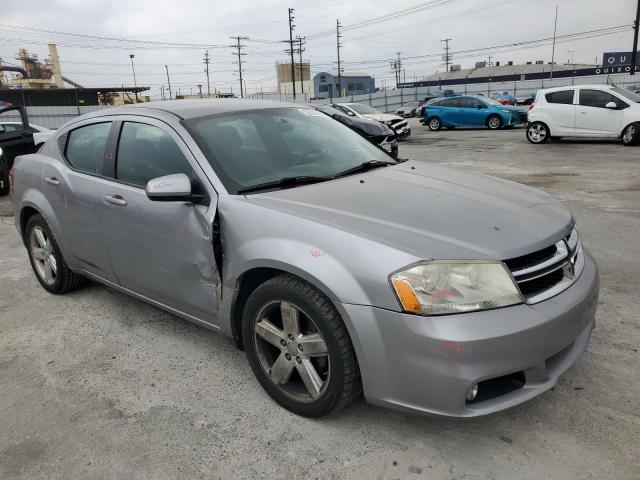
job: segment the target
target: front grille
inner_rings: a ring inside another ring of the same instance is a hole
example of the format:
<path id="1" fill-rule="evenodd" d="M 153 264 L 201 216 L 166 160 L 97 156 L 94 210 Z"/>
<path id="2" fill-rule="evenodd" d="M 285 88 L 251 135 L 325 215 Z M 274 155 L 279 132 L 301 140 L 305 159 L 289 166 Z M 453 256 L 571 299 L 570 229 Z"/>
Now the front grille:
<path id="1" fill-rule="evenodd" d="M 579 275 L 584 265 L 584 259 L 580 244 L 575 244 L 573 251 L 569 247 L 569 235 L 555 244 L 529 254 L 509 259 L 504 262 L 511 272 L 522 294 L 528 303 L 536 303 L 544 300 L 559 293 L 572 284 Z"/>

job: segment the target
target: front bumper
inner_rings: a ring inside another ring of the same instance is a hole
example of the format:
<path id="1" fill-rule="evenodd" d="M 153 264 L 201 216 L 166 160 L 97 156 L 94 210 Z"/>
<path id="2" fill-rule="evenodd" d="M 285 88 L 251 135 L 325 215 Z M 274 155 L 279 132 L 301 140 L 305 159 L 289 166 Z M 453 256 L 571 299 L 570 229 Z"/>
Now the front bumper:
<path id="1" fill-rule="evenodd" d="M 500 309 L 457 315 L 425 317 L 400 313 L 368 306 L 345 304 L 341 305 L 350 322 L 350 330 L 358 358 L 366 400 L 374 404 L 413 412 L 455 417 L 471 417 L 488 414 L 517 405 L 542 393 L 554 386 L 559 376 L 571 366 L 585 349 L 594 326 L 599 287 L 597 266 L 589 254 L 585 251 L 585 267 L 579 279 L 564 292 L 546 301 L 533 305 L 524 304 Z M 517 373 L 525 380 L 521 387 L 495 397 L 470 403 L 466 402 L 466 396 L 472 384 Z"/>
<path id="2" fill-rule="evenodd" d="M 411 130 L 409 126 L 405 126 L 394 130 L 396 133 L 399 140 L 401 140 L 407 137 L 411 134 Z"/>

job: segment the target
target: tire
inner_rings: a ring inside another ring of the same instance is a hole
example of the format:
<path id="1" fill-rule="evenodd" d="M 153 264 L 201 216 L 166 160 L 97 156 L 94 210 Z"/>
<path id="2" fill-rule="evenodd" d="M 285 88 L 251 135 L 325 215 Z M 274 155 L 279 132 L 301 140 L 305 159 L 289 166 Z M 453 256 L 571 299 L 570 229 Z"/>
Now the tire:
<path id="1" fill-rule="evenodd" d="M 625 146 L 634 146 L 640 143 L 640 125 L 636 123 L 632 123 L 626 127 L 623 131 L 621 138 L 622 142 Z"/>
<path id="2" fill-rule="evenodd" d="M 248 298 L 243 314 L 243 340 L 248 361 L 260 384 L 273 399 L 283 407 L 298 415 L 314 418 L 322 417 L 339 411 L 361 394 L 362 388 L 355 352 L 346 328 L 336 310 L 325 296 L 309 284 L 294 276 L 284 274 L 273 278 L 260 285 Z M 316 383 L 310 382 L 309 378 L 316 378 Z M 309 383 L 316 387 L 308 388 Z M 284 319 L 291 319 L 285 323 Z"/>
<path id="3" fill-rule="evenodd" d="M 428 121 L 428 126 L 431 131 L 437 131 L 441 129 L 442 125 L 441 120 L 437 117 L 431 117 Z"/>
<path id="4" fill-rule="evenodd" d="M 486 126 L 490 129 L 495 130 L 502 128 L 503 124 L 503 122 L 502 118 L 498 115 L 491 115 L 487 118 L 486 122 Z"/>
<path id="5" fill-rule="evenodd" d="M 10 182 L 8 172 L 4 165 L 1 165 L 0 166 L 0 196 L 4 196 L 8 194 L 10 190 Z M 5 162 L 2 160 L 3 164 Z"/>
<path id="6" fill-rule="evenodd" d="M 529 142 L 533 144 L 540 144 L 547 143 L 551 138 L 549 129 L 547 125 L 538 121 L 536 121 L 529 124 L 526 130 L 526 137 Z"/>
<path id="7" fill-rule="evenodd" d="M 80 287 L 84 281 L 84 277 L 70 270 L 62 256 L 54 236 L 45 220 L 39 213 L 31 217 L 27 223 L 25 231 L 26 244 L 31 265 L 36 277 L 44 289 L 53 294 L 62 294 Z M 45 260 L 37 258 L 38 252 Z"/>

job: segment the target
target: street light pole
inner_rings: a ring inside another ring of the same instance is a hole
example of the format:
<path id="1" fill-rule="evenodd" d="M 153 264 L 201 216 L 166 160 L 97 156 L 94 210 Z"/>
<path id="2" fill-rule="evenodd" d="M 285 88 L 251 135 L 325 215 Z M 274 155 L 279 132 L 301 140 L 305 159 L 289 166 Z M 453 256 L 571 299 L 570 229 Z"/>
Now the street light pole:
<path id="1" fill-rule="evenodd" d="M 134 81 L 134 85 L 136 89 L 135 94 L 136 99 L 136 103 L 138 103 L 138 97 L 137 84 L 135 72 L 134 63 L 133 58 L 134 60 L 134 54 L 129 54 L 129 55 L 131 62 L 133 75 Z"/>

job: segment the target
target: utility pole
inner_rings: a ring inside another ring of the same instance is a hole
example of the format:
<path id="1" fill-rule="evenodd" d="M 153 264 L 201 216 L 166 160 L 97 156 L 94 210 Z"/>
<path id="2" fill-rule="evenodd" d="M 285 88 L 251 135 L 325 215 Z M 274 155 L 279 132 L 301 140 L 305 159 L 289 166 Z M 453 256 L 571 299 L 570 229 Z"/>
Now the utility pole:
<path id="1" fill-rule="evenodd" d="M 199 90 L 199 95 L 201 99 L 203 98 L 202 93 L 202 84 L 198 84 L 197 86 Z"/>
<path id="2" fill-rule="evenodd" d="M 291 61 L 291 71 L 292 85 L 293 99 L 296 100 L 295 77 L 294 53 L 293 40 L 293 30 L 295 26 L 293 23 L 294 17 L 293 13 L 295 9 L 291 8 L 288 8 L 289 35 L 289 50 Z"/>
<path id="3" fill-rule="evenodd" d="M 247 55 L 244 53 L 242 53 L 242 49 L 246 46 L 240 43 L 242 40 L 246 40 L 250 37 L 242 36 L 238 36 L 234 37 L 229 37 L 236 40 L 236 45 L 232 45 L 232 47 L 237 49 L 236 56 L 237 54 L 237 59 L 239 75 L 240 87 L 241 98 L 245 97 L 244 96 L 244 91 L 242 73 L 242 56 Z"/>
<path id="4" fill-rule="evenodd" d="M 550 80 L 553 80 L 554 63 L 555 59 L 555 47 L 556 39 L 557 25 L 558 11 L 558 7 L 556 4 L 555 11 L 554 32 L 553 37 L 552 50 L 551 65 L 550 76 Z"/>
<path id="5" fill-rule="evenodd" d="M 297 36 L 296 38 L 298 41 L 298 48 L 297 50 L 299 54 L 299 63 L 300 79 L 301 93 L 304 94 L 304 86 L 303 81 L 304 81 L 302 53 L 306 50 L 302 48 L 305 42 L 304 37 Z"/>
<path id="6" fill-rule="evenodd" d="M 397 59 L 392 61 L 390 64 L 392 69 L 393 69 L 395 77 L 396 88 L 398 88 L 398 84 L 400 83 L 401 77 L 401 60 L 400 56 L 401 52 L 397 52 Z"/>
<path id="7" fill-rule="evenodd" d="M 134 85 L 136 89 L 135 93 L 136 103 L 138 103 L 138 97 L 137 84 L 135 72 L 134 63 L 133 58 L 134 60 L 134 54 L 129 54 L 131 61 L 132 68 L 134 81 Z"/>
<path id="8" fill-rule="evenodd" d="M 492 65 L 491 59 L 492 57 L 490 54 L 488 57 L 488 67 L 491 67 Z"/>
<path id="9" fill-rule="evenodd" d="M 449 66 L 452 60 L 452 56 L 449 53 L 449 43 L 452 39 L 451 38 L 447 38 L 440 41 L 445 43 L 445 52 L 442 58 L 446 66 L 446 72 L 449 72 Z"/>
<path id="10" fill-rule="evenodd" d="M 169 73 L 168 69 L 168 65 L 165 65 L 166 73 L 167 74 L 168 86 L 170 99 L 171 101 L 172 97 L 171 87 Z"/>
<path id="11" fill-rule="evenodd" d="M 634 25 L 634 35 L 632 51 L 632 61 L 630 75 L 635 75 L 635 71 L 637 62 L 636 55 L 638 44 L 639 25 L 640 19 L 640 0 L 638 0 L 638 4 L 637 7 L 635 20 Z"/>
<path id="12" fill-rule="evenodd" d="M 207 90 L 208 98 L 210 98 L 210 83 L 209 70 L 209 66 L 210 60 L 208 50 L 205 53 L 204 59 L 203 61 L 206 67 L 205 69 L 207 80 Z M 200 95 L 202 99 L 202 94 L 200 94 Z"/>
<path id="13" fill-rule="evenodd" d="M 340 49 L 342 45 L 339 40 L 343 37 L 340 32 L 341 24 L 338 18 L 336 21 L 336 29 L 337 51 L 337 62 L 338 76 L 337 91 L 338 89 L 337 95 L 338 99 L 342 95 L 341 86 L 341 73 L 342 73 L 340 57 Z"/>

